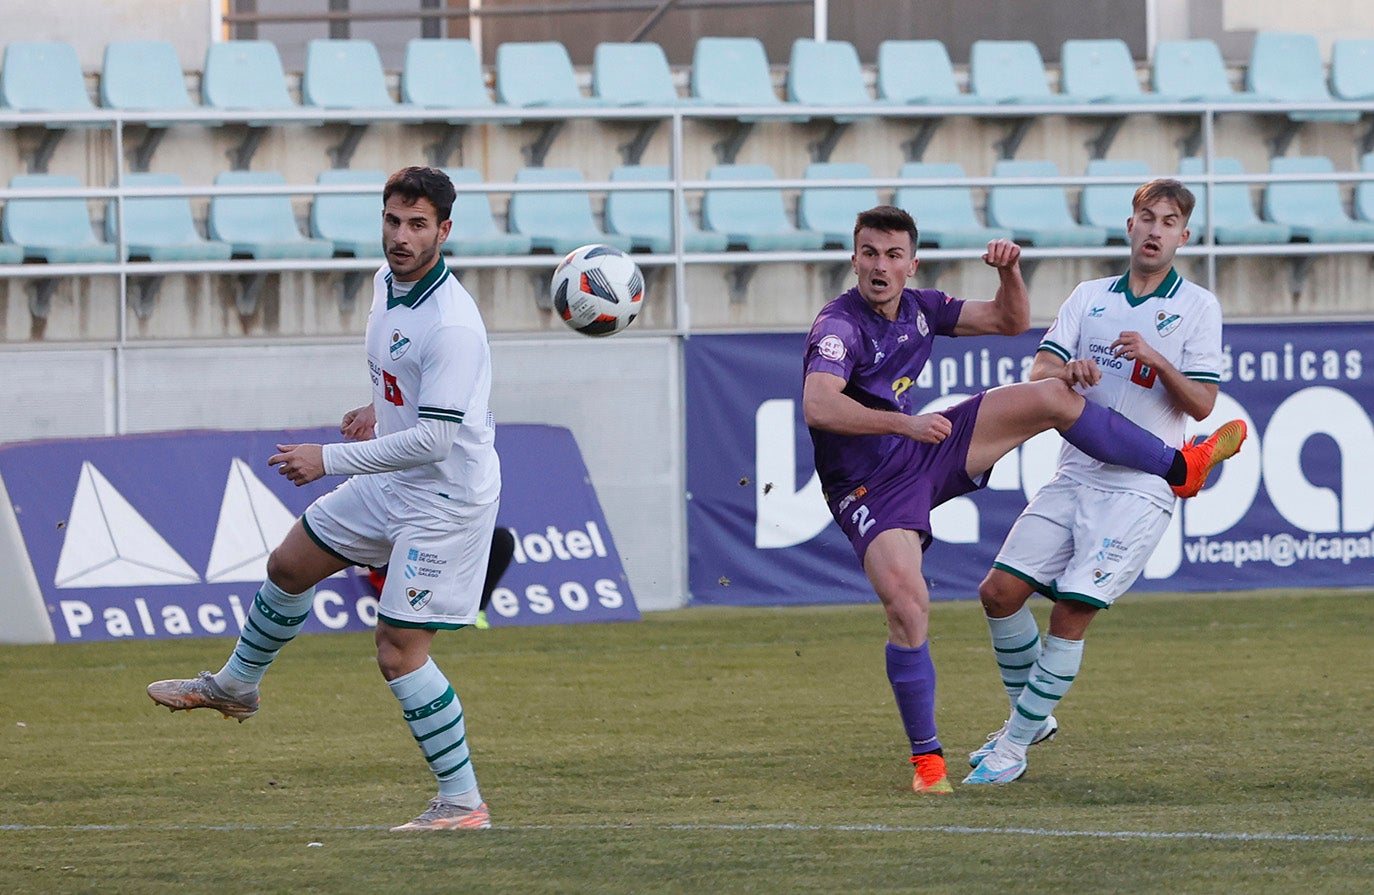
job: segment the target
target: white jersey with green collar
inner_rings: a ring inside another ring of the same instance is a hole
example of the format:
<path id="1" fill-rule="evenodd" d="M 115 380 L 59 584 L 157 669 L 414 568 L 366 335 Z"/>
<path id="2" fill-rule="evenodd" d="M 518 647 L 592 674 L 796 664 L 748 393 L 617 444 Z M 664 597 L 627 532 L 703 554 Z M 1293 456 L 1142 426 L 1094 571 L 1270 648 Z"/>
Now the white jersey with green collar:
<path id="1" fill-rule="evenodd" d="M 394 284 L 390 268 L 382 267 L 374 277 L 374 296 L 367 324 L 366 346 L 373 389 L 377 437 L 370 441 L 325 445 L 325 468 L 330 473 L 384 473 L 403 500 L 416 505 L 442 508 L 453 503 L 486 504 L 500 498 L 500 468 L 494 445 L 495 429 L 489 406 L 492 376 L 490 351 L 485 326 L 473 299 L 441 260 L 415 284 Z"/>
<path id="2" fill-rule="evenodd" d="M 1093 358 L 1104 375 L 1098 385 L 1082 391 L 1086 398 L 1116 411 L 1175 447 L 1182 447 L 1187 415 L 1175 404 L 1154 370 L 1139 362 L 1113 356 L 1110 346 L 1124 330 L 1139 332 L 1153 348 L 1186 377 L 1200 382 L 1219 383 L 1222 370 L 1222 314 L 1215 294 L 1181 277 L 1172 268 L 1158 287 L 1149 295 L 1137 296 L 1129 290 L 1129 274 L 1081 282 L 1061 308 L 1037 350 L 1051 352 L 1065 361 Z M 1155 498 L 1165 507 L 1173 506 L 1174 496 L 1162 478 L 1140 471 L 1095 460 L 1066 442 L 1061 449 L 1059 469 L 1071 478 L 1100 488 L 1130 490 Z"/>

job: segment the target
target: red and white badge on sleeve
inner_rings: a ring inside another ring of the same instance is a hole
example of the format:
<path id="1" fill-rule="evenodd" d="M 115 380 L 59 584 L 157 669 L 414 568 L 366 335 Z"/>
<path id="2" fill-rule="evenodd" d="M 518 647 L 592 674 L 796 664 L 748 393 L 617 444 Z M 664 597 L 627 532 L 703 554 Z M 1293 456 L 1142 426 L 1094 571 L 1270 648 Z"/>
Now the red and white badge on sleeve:
<path id="1" fill-rule="evenodd" d="M 832 335 L 827 335 L 820 340 L 817 347 L 818 353 L 824 358 L 831 361 L 841 361 L 846 355 L 846 349 L 844 344 L 838 336 Z"/>

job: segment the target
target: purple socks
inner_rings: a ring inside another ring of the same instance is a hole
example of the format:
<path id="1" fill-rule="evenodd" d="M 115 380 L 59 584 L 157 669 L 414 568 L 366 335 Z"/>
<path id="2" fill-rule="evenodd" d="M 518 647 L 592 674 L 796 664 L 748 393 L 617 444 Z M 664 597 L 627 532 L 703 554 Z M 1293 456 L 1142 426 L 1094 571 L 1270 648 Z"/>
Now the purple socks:
<path id="1" fill-rule="evenodd" d="M 1167 478 L 1178 451 L 1164 443 L 1158 438 L 1116 412 L 1090 401 L 1086 401 L 1082 414 L 1074 424 L 1061 433 L 1065 440 L 1083 452 L 1102 462 L 1129 467 Z"/>
<path id="2" fill-rule="evenodd" d="M 913 755 L 941 751 L 941 745 L 938 739 L 934 713 L 936 674 L 930 655 L 928 642 L 917 648 L 900 647 L 888 642 L 886 646 L 886 661 L 887 671 L 905 729 L 910 741 Z"/>

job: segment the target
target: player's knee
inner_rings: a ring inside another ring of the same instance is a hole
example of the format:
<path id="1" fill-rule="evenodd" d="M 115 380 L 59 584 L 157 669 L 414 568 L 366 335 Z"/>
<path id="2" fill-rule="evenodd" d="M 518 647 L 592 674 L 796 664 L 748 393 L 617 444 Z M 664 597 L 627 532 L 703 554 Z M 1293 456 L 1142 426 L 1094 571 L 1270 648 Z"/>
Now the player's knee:
<path id="1" fill-rule="evenodd" d="M 275 585 L 286 593 L 293 594 L 302 593 L 315 583 L 302 578 L 283 554 L 282 548 L 278 547 L 269 554 L 266 570 L 268 579 Z"/>
<path id="2" fill-rule="evenodd" d="M 980 601 L 986 615 L 996 618 L 1003 618 L 1017 611 L 1024 600 L 1019 590 L 1008 585 L 999 575 L 989 574 L 980 584 L 978 592 Z"/>

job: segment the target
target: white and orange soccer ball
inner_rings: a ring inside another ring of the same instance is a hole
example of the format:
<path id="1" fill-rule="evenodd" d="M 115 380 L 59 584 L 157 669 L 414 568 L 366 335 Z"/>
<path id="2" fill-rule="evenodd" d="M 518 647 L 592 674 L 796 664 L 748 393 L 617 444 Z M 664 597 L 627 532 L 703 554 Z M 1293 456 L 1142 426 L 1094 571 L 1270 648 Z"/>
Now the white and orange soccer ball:
<path id="1" fill-rule="evenodd" d="M 638 266 L 625 252 L 608 245 L 593 244 L 580 247 L 569 253 L 555 269 L 550 286 L 554 310 L 567 325 L 579 333 L 590 336 L 609 336 L 626 329 L 641 311 L 645 281 Z"/>

